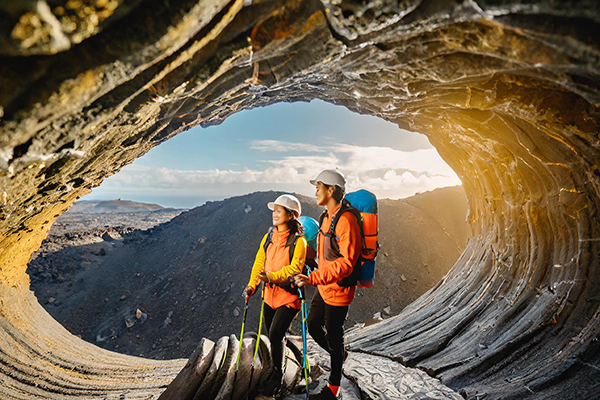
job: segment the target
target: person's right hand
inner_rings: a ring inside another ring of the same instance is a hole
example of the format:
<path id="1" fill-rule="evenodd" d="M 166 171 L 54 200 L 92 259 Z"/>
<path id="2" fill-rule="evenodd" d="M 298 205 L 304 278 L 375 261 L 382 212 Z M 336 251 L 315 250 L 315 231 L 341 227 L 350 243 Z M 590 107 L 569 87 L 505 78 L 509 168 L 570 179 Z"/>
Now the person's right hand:
<path id="1" fill-rule="evenodd" d="M 242 296 L 246 298 L 252 296 L 254 294 L 255 290 L 253 287 L 247 286 L 244 290 L 242 294 Z"/>

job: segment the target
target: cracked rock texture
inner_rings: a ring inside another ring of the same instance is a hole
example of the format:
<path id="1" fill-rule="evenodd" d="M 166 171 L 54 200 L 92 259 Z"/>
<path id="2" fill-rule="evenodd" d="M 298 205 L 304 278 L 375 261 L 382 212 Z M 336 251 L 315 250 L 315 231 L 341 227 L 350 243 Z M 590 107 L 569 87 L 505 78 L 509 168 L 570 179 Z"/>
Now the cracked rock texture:
<path id="1" fill-rule="evenodd" d="M 398 316 L 347 336 L 351 350 L 387 356 L 440 377 L 443 383 L 473 398 L 583 399 L 600 397 L 600 300 L 600 169 L 599 108 L 600 94 L 600 4 L 596 1 L 505 0 L 305 1 L 236 0 L 115 2 L 114 14 L 92 17 L 113 1 L 97 1 L 85 11 L 76 12 L 88 2 L 56 0 L 16 9 L 7 2 L 0 2 L 0 328 L 0 392 L 3 398 L 156 398 L 185 364 L 184 360 L 161 362 L 109 353 L 75 338 L 49 317 L 30 292 L 26 264 L 45 236 L 51 223 L 79 197 L 154 146 L 195 125 L 217 124 L 237 111 L 284 101 L 306 101 L 317 98 L 397 123 L 401 127 L 425 134 L 461 179 L 469 199 L 472 239 L 448 276 Z M 68 33 L 59 6 L 67 15 L 78 14 Z"/>

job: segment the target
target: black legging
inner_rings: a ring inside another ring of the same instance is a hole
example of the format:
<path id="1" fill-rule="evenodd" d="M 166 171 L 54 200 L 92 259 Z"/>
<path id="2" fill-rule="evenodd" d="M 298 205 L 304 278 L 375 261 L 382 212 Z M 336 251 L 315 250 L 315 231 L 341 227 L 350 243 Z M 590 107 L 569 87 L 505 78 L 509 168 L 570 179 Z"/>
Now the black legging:
<path id="1" fill-rule="evenodd" d="M 325 303 L 318 290 L 313 298 L 307 320 L 308 330 L 313 339 L 325 350 L 329 352 L 331 361 L 331 373 L 329 379 L 330 384 L 336 386 L 340 386 L 345 352 L 344 343 L 344 330 L 343 326 L 348 310 L 348 306 L 332 306 Z"/>
<path id="2" fill-rule="evenodd" d="M 283 341 L 285 334 L 299 310 L 297 309 L 282 306 L 276 309 L 271 308 L 268 304 L 264 303 L 264 320 L 271 344 L 271 350 L 274 366 L 281 371 L 283 363 L 283 355 L 284 345 Z"/>

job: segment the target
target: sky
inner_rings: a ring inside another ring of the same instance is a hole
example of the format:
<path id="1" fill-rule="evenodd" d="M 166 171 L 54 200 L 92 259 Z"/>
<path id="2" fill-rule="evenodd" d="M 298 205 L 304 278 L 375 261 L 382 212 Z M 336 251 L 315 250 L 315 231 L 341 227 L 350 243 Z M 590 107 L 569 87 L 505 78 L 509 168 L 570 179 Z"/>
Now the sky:
<path id="1" fill-rule="evenodd" d="M 372 116 L 359 115 L 345 108 L 314 99 L 311 103 L 280 103 L 266 107 L 242 111 L 229 117 L 221 125 L 204 128 L 195 127 L 157 146 L 108 179 L 81 200 L 103 200 L 120 199 L 159 204 L 166 207 L 193 208 L 206 202 L 258 191 L 274 190 L 313 196 L 314 188 L 309 182 L 323 169 L 338 168 L 347 178 L 347 193 L 359 189 L 371 190 L 379 198 L 404 198 L 440 187 L 460 185 L 460 180 L 434 149 L 424 135 L 400 129 L 397 125 Z"/>

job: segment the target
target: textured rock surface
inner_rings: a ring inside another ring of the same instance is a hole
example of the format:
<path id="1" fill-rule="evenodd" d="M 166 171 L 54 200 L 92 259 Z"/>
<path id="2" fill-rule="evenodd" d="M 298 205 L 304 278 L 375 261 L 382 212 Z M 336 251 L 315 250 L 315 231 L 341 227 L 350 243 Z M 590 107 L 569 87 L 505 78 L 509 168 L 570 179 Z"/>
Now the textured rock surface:
<path id="1" fill-rule="evenodd" d="M 48 0 L 22 0 L 18 1 L 8 0 L 0 0 L 0 55 L 49 55 L 66 50 L 99 32 L 113 21 L 127 14 L 139 4 L 140 0 Z"/>
<path id="2" fill-rule="evenodd" d="M 348 357 L 344 364 L 342 384 L 343 399 L 377 399 L 386 400 L 390 399 L 405 400 L 465 400 L 462 396 L 445 386 L 437 379 L 431 377 L 419 369 L 405 367 L 400 363 L 385 357 L 358 352 L 349 352 Z M 327 382 L 330 370 L 330 356 L 309 337 L 308 344 L 308 354 L 312 375 L 309 379 L 313 379 L 315 383 L 310 385 L 318 384 L 320 386 Z M 358 389 L 360 393 L 354 393 Z"/>
<path id="3" fill-rule="evenodd" d="M 360 390 L 372 399 L 430 400 L 465 400 L 462 396 L 446 387 L 437 380 L 429 376 L 424 372 L 417 369 L 406 368 L 399 363 L 386 358 L 360 353 L 350 353 L 348 360 L 344 365 L 344 374 L 351 377 L 358 385 Z"/>
<path id="4" fill-rule="evenodd" d="M 297 1 L 190 1 L 148 1 L 67 51 L 50 56 L 23 57 L 29 52 L 3 49 L 0 65 L 0 262 L 2 395 L 9 398 L 48 397 L 144 398 L 157 395 L 185 361 L 157 362 L 110 354 L 72 337 L 46 314 L 29 291 L 25 265 L 47 233 L 48 226 L 80 196 L 155 145 L 192 126 L 217 124 L 236 111 L 283 101 L 302 101 L 318 98 L 398 123 L 402 127 L 424 133 L 462 180 L 469 199 L 473 239 L 447 278 L 398 316 L 349 337 L 352 349 L 386 355 L 429 370 L 453 388 L 488 394 L 486 398 L 592 398 L 600 396 L 599 335 L 600 216 L 599 63 L 600 10 L 598 2 L 516 1 Z M 10 42 L 4 30 L 1 44 Z"/>

